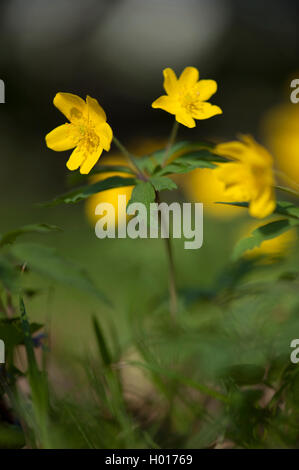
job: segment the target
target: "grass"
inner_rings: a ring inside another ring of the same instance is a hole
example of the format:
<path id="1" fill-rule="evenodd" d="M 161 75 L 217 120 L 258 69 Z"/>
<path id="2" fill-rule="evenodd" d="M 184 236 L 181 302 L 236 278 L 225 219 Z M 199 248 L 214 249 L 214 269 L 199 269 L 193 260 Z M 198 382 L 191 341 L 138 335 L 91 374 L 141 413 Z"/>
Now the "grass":
<path id="1" fill-rule="evenodd" d="M 26 315 L 22 305 L 24 334 L 28 333 L 28 320 L 44 324 L 48 338 L 34 351 L 30 337 L 21 353 L 23 357 L 21 372 L 26 371 L 26 376 L 9 385 L 3 392 L 10 397 L 12 418 L 7 422 L 2 418 L 0 430 L 0 447 L 87 448 L 197 448 L 229 446 L 247 448 L 298 447 L 297 400 L 298 377 L 297 367 L 289 362 L 290 342 L 299 327 L 296 312 L 298 307 L 296 278 L 280 278 L 282 273 L 294 271 L 298 262 L 296 253 L 286 261 L 260 267 L 244 262 L 241 266 L 231 265 L 230 257 L 236 234 L 242 221 L 221 222 L 206 218 L 204 229 L 204 247 L 199 251 L 184 250 L 182 241 L 175 240 L 174 249 L 180 296 L 180 310 L 176 323 L 169 316 L 167 296 L 167 267 L 162 240 L 97 240 L 92 229 L 85 223 L 82 205 L 62 211 L 55 209 L 47 221 L 62 226 L 64 232 L 43 237 L 44 243 L 55 245 L 60 252 L 82 265 L 114 304 L 111 309 L 89 294 L 55 283 L 35 273 L 23 274 L 23 285 L 39 289 L 36 295 L 25 298 Z"/>

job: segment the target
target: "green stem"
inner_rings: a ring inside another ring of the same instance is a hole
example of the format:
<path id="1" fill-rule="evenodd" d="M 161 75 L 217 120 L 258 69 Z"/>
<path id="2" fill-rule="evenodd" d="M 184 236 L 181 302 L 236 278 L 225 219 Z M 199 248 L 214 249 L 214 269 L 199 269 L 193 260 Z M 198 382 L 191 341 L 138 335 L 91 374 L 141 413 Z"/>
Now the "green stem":
<path id="1" fill-rule="evenodd" d="M 169 297 L 169 305 L 171 316 L 174 321 L 177 315 L 178 305 L 176 287 L 176 278 L 174 260 L 172 246 L 171 241 L 170 236 L 164 239 L 165 241 L 166 252 L 168 260 L 168 275 Z M 159 195 L 160 194 L 156 193 L 156 201 L 159 205 L 160 202 Z M 164 221 L 162 217 L 162 213 L 160 213 L 161 220 L 161 228 L 164 224 Z"/>
<path id="2" fill-rule="evenodd" d="M 286 192 L 294 196 L 299 197 L 299 192 L 287 187 L 282 186 L 278 185 L 274 187 L 277 189 L 285 192 Z"/>
<path id="3" fill-rule="evenodd" d="M 130 166 L 138 177 L 142 180 L 146 180 L 145 176 L 141 171 L 135 161 L 134 157 L 118 139 L 114 136 L 113 137 L 113 141 L 114 143 L 120 151 L 126 158 Z"/>
<path id="4" fill-rule="evenodd" d="M 175 120 L 172 128 L 168 143 L 165 150 L 165 155 L 163 163 L 163 167 L 167 163 L 168 157 L 170 150 L 174 144 L 174 143 L 176 139 L 179 127 L 179 123 Z"/>
<path id="5" fill-rule="evenodd" d="M 177 300 L 176 285 L 176 281 L 174 261 L 171 241 L 170 236 L 169 238 L 165 238 L 165 242 L 167 255 L 168 259 L 169 271 L 168 280 L 169 284 L 170 306 L 170 312 L 173 319 L 175 319 L 177 314 L 178 306 Z"/>
<path id="6" fill-rule="evenodd" d="M 278 170 L 274 170 L 274 172 L 277 176 L 281 178 L 289 184 L 298 189 L 299 189 L 299 184 L 283 172 Z M 298 192 L 297 195 L 298 197 Z"/>

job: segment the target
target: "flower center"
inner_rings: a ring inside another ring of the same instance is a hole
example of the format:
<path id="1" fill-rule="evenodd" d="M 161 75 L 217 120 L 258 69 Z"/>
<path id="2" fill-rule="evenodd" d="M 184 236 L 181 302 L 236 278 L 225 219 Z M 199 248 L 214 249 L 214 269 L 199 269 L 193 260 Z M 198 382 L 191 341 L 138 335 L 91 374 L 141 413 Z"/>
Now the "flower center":
<path id="1" fill-rule="evenodd" d="M 192 114 L 195 111 L 199 111 L 202 106 L 202 102 L 200 99 L 200 94 L 196 87 L 194 87 L 190 89 L 183 89 L 180 94 L 179 99 L 182 107 L 186 109 L 187 112 Z"/>
<path id="2" fill-rule="evenodd" d="M 95 129 L 91 122 L 86 119 L 82 119 L 76 124 L 72 124 L 74 133 L 75 143 L 78 148 L 83 152 L 87 154 L 90 154 L 95 152 L 100 143 L 100 137 L 96 134 Z"/>

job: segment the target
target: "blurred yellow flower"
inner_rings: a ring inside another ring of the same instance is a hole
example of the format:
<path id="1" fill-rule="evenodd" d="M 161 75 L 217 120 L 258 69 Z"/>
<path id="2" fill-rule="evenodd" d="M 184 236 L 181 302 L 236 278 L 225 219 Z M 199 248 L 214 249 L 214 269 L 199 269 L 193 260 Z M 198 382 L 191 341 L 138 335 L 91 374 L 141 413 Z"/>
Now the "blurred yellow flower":
<path id="1" fill-rule="evenodd" d="M 100 203 L 110 203 L 114 207 L 115 213 L 115 220 L 109 220 L 109 225 L 115 224 L 115 227 L 125 224 L 128 220 L 128 216 L 123 216 L 123 212 L 121 212 L 122 218 L 118 219 L 118 195 L 125 195 L 128 201 L 130 200 L 133 188 L 133 186 L 128 187 L 123 187 L 110 189 L 102 192 L 96 193 L 86 200 L 85 210 L 88 221 L 93 225 L 98 221 L 99 217 L 95 215 L 95 208 Z M 141 139 L 139 138 L 131 142 L 130 148 L 132 148 L 135 154 L 140 155 L 149 154 L 162 148 L 167 143 L 163 140 L 153 139 Z M 127 161 L 121 154 L 115 153 L 117 154 L 109 155 L 108 159 L 103 161 L 104 164 L 123 166 L 127 166 Z M 115 171 L 97 174 L 91 177 L 90 182 L 92 183 L 114 176 L 130 177 L 130 174 L 122 173 Z"/>
<path id="2" fill-rule="evenodd" d="M 230 200 L 241 202 L 249 202 L 249 212 L 251 216 L 258 218 L 263 218 L 271 214 L 274 210 L 276 206 L 274 189 L 273 160 L 269 152 L 255 141 L 251 136 L 241 136 L 241 141 L 235 141 L 219 144 L 215 148 L 215 153 L 221 156 L 233 159 L 234 161 L 227 163 L 220 164 L 215 171 L 218 177 L 225 184 L 225 191 Z"/>
<path id="3" fill-rule="evenodd" d="M 283 104 L 271 110 L 264 118 L 262 125 L 267 144 L 275 159 L 277 167 L 280 172 L 280 176 L 285 184 L 293 188 L 298 190 L 299 180 L 299 107 L 292 104 Z"/>
<path id="4" fill-rule="evenodd" d="M 271 258 L 277 258 L 288 255 L 291 251 L 297 239 L 297 233 L 295 228 L 287 231 L 276 237 L 262 242 L 261 245 L 245 252 L 244 256 L 248 258 L 253 257 L 264 256 L 266 255 Z M 256 229 L 264 224 L 249 224 L 251 225 L 246 225 L 245 230 L 243 228 L 242 234 L 240 238 L 244 238 L 245 236 L 249 236 Z M 272 222 L 275 221 L 280 219 L 273 219 Z"/>
<path id="5" fill-rule="evenodd" d="M 227 197 L 224 185 L 217 177 L 217 172 L 213 169 L 197 169 L 185 175 L 180 176 L 180 182 L 182 185 L 187 198 L 193 202 L 202 202 L 204 205 L 204 214 L 208 214 L 214 217 L 223 219 L 230 218 L 244 214 L 244 209 L 232 206 L 220 204 L 216 204 L 215 202 L 220 201 L 234 202 L 234 199 Z"/>
<path id="6" fill-rule="evenodd" d="M 185 67 L 178 80 L 174 72 L 170 67 L 163 70 L 164 80 L 164 88 L 167 94 L 160 97 L 152 103 L 152 108 L 159 108 L 164 110 L 175 116 L 176 121 L 190 128 L 194 128 L 196 124 L 194 119 L 202 120 L 207 119 L 218 114 L 222 114 L 221 108 L 206 101 L 217 91 L 217 83 L 213 80 L 199 80 L 199 71 L 194 67 Z"/>
<path id="7" fill-rule="evenodd" d="M 134 186 L 125 186 L 127 187 L 114 188 L 94 194 L 86 200 L 85 209 L 86 214 L 89 221 L 93 226 L 98 221 L 99 217 L 95 215 L 95 209 L 98 204 L 103 203 L 110 203 L 114 207 L 115 213 L 115 218 L 111 215 L 114 220 L 109 220 L 108 223 L 110 225 L 114 224 L 115 227 L 125 224 L 128 218 L 121 213 L 121 219 L 118 218 L 118 195 L 125 195 L 127 199 L 127 203 L 130 199 Z M 97 182 L 113 176 L 129 177 L 132 175 L 115 171 L 100 173 L 91 177 L 90 182 L 93 183 Z M 127 166 L 125 159 L 117 155 L 109 156 L 109 165 L 116 165 Z M 110 213 L 107 213 L 107 217 L 110 217 Z"/>
<path id="8" fill-rule="evenodd" d="M 113 135 L 112 130 L 106 120 L 106 114 L 95 98 L 87 96 L 86 102 L 78 96 L 68 93 L 58 93 L 55 97 L 53 103 L 67 118 L 70 122 L 58 127 L 46 135 L 46 143 L 49 148 L 56 151 L 63 151 L 75 148 L 66 164 L 69 170 L 77 170 L 80 166 L 80 173 L 87 175 L 97 162 L 103 150 L 109 151 Z"/>

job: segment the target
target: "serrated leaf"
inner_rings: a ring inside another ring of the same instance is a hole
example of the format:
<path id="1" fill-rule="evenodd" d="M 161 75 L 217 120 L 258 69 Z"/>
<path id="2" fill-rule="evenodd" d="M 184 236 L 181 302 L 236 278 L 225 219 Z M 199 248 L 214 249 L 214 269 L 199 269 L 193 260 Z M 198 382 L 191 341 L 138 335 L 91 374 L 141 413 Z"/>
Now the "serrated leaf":
<path id="1" fill-rule="evenodd" d="M 216 162 L 223 162 L 227 160 L 214 154 L 207 150 L 198 150 L 200 151 L 190 153 L 177 158 L 163 168 L 157 170 L 157 175 L 166 175 L 174 173 L 180 174 L 189 172 L 198 168 L 206 168 L 213 169 L 217 167 Z"/>
<path id="2" fill-rule="evenodd" d="M 28 243 L 12 245 L 9 252 L 16 258 L 23 263 L 27 263 L 31 269 L 54 280 L 70 286 L 76 288 L 83 290 L 94 295 L 99 299 L 107 304 L 110 304 L 105 295 L 97 288 L 84 270 L 70 260 L 62 256 L 53 248 L 37 244 Z"/>
<path id="3" fill-rule="evenodd" d="M 149 181 L 145 182 L 141 181 L 137 183 L 137 184 L 133 189 L 130 201 L 128 203 L 127 208 L 133 203 L 141 203 L 145 205 L 147 209 L 149 209 L 150 203 L 154 202 L 156 196 L 155 191 L 153 186 Z"/>
<path id="4" fill-rule="evenodd" d="M 287 219 L 284 219 L 272 222 L 271 222 L 255 229 L 249 237 L 241 239 L 235 247 L 233 254 L 233 258 L 236 259 L 238 258 L 245 252 L 261 245 L 261 243 L 267 240 L 277 237 L 288 230 L 299 224 L 299 220 L 295 221 Z"/>
<path id="5" fill-rule="evenodd" d="M 156 191 L 169 190 L 177 189 L 177 186 L 175 182 L 169 178 L 162 176 L 153 176 L 150 178 L 150 182 L 154 187 Z"/>
<path id="6" fill-rule="evenodd" d="M 212 152 L 214 145 L 209 143 L 203 142 L 196 142 L 182 141 L 174 144 L 171 148 L 167 150 L 167 164 L 171 164 L 172 160 L 180 158 L 180 156 L 203 150 Z M 166 149 L 164 148 L 154 152 L 139 159 L 138 161 L 140 168 L 152 175 L 158 168 L 161 167 L 164 162 L 166 155 Z"/>
<path id="7" fill-rule="evenodd" d="M 76 203 L 85 199 L 96 193 L 104 191 L 110 189 L 128 186 L 132 186 L 136 184 L 136 178 L 125 178 L 118 176 L 113 176 L 97 182 L 93 184 L 88 185 L 75 189 L 64 194 L 60 196 L 49 202 L 42 204 L 42 206 L 55 206 L 63 203 L 70 204 Z"/>
<path id="8" fill-rule="evenodd" d="M 11 231 L 1 236 L 0 241 L 0 245 L 1 247 L 5 245 L 14 243 L 14 242 L 18 237 L 26 234 L 39 233 L 48 233 L 54 231 L 59 231 L 61 230 L 58 226 L 42 223 L 38 224 L 32 224 L 21 227 L 20 228 L 13 231 Z"/>
<path id="9" fill-rule="evenodd" d="M 213 147 L 214 149 L 214 144 L 213 144 L 206 142 L 197 142 L 185 141 L 182 141 L 175 143 L 168 152 L 168 158 L 173 157 L 171 156 L 177 155 L 175 156 L 186 154 L 195 151 L 203 149 L 208 149 L 212 151 Z"/>
<path id="10" fill-rule="evenodd" d="M 284 215 L 285 216 L 297 219 L 299 219 L 299 207 L 290 202 L 286 201 L 277 201 L 276 203 L 276 207 L 273 213 L 274 214 Z M 249 206 L 248 202 L 233 202 L 217 201 L 216 204 L 221 204 L 234 206 L 239 207 L 248 208 Z"/>

